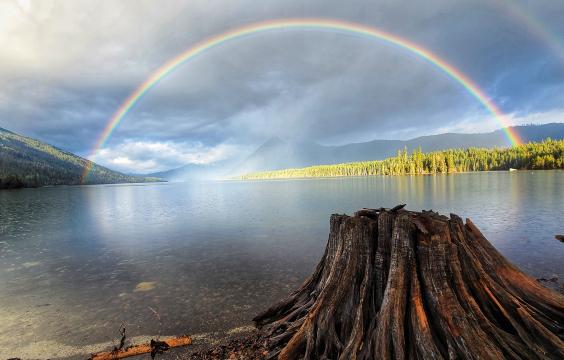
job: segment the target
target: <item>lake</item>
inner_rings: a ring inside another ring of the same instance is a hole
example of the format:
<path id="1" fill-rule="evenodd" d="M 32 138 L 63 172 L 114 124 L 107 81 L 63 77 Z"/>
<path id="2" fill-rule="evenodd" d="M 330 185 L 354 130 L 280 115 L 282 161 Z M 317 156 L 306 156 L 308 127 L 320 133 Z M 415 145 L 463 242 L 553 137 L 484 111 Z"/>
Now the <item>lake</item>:
<path id="1" fill-rule="evenodd" d="M 427 176 L 372 177 L 242 182 L 238 181 L 62 187 L 0 191 L 0 348 L 0 358 L 39 354 L 44 357 L 78 354 L 77 347 L 118 339 L 118 327 L 125 322 L 129 336 L 144 335 L 192 334 L 229 329 L 249 323 L 253 316 L 293 290 L 311 273 L 323 253 L 329 230 L 329 216 L 333 213 L 352 213 L 362 207 L 391 207 L 404 202 L 411 210 L 432 209 L 445 214 L 452 212 L 471 218 L 498 250 L 525 271 L 536 277 L 564 277 L 564 245 L 553 238 L 564 231 L 564 171 L 492 172 Z"/>

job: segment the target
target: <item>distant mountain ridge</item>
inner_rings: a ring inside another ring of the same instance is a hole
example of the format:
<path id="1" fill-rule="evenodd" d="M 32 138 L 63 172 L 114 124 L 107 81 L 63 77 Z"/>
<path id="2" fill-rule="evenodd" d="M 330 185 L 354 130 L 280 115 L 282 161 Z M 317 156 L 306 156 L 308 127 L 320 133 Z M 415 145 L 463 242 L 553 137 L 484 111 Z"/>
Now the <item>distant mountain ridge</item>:
<path id="1" fill-rule="evenodd" d="M 306 167 L 316 165 L 326 165 L 361 161 L 380 160 L 397 155 L 398 150 L 406 148 L 411 152 L 420 147 L 423 152 L 442 150 L 456 148 L 481 147 L 506 147 L 511 145 L 503 128 L 492 132 L 468 134 L 460 133 L 451 133 L 423 136 L 407 140 L 375 140 L 367 142 L 349 144 L 338 146 L 326 146 L 311 142 L 301 142 L 287 141 L 277 137 L 270 138 L 246 158 L 234 167 L 229 163 L 199 164 L 189 164 L 178 168 L 146 175 L 158 177 L 169 180 L 203 180 L 213 178 L 226 178 L 254 172 Z M 510 129 L 517 132 L 524 142 L 538 142 L 549 137 L 553 139 L 564 139 L 564 123 L 549 123 L 551 124 L 515 126 Z"/>
<path id="2" fill-rule="evenodd" d="M 214 164 L 190 164 L 177 168 L 169 170 L 147 174 L 146 176 L 160 178 L 172 181 L 180 181 L 189 179 L 192 180 L 205 180 L 224 177 L 225 173 L 225 165 L 220 163 Z"/>
<path id="3" fill-rule="evenodd" d="M 354 143 L 338 146 L 326 146 L 317 144 L 313 142 L 297 142 L 285 141 L 276 137 L 267 141 L 235 168 L 231 171 L 232 175 L 239 175 L 251 172 L 295 168 L 317 165 L 324 165 L 373 160 L 380 160 L 397 155 L 398 150 L 406 148 L 410 152 L 420 147 L 423 152 L 427 152 L 457 148 L 482 147 L 506 147 L 511 145 L 503 128 L 492 132 L 471 134 L 449 133 L 417 137 L 409 140 L 376 140 L 360 143 Z M 549 123 L 551 124 L 515 126 L 509 129 L 517 133 L 523 142 L 537 142 L 547 138 L 564 139 L 564 123 Z"/>
<path id="4" fill-rule="evenodd" d="M 0 189 L 5 188 L 32 187 L 55 185 L 76 185 L 81 184 L 81 178 L 85 165 L 90 161 L 37 140 L 17 134 L 6 129 L 0 128 Z M 141 182 L 157 181 L 155 179 L 125 175 L 94 163 L 84 184 L 99 184 Z"/>

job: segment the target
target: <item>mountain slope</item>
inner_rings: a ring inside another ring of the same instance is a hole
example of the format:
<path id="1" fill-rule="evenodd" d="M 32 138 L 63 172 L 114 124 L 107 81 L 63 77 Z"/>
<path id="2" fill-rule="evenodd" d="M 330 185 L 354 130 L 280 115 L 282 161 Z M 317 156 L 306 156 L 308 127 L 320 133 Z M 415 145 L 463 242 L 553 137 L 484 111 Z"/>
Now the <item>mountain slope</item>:
<path id="1" fill-rule="evenodd" d="M 335 164 L 360 161 L 379 160 L 394 156 L 406 147 L 409 153 L 420 147 L 423 152 L 428 152 L 447 149 L 478 147 L 506 147 L 510 144 L 502 129 L 491 132 L 471 134 L 449 133 L 419 137 L 408 140 L 377 140 L 361 143 L 356 143 L 339 146 L 325 146 L 313 143 L 303 143 L 285 141 L 279 138 L 273 138 L 265 143 L 239 165 L 230 172 L 234 175 L 239 175 L 251 172 L 284 169 L 326 164 Z M 510 127 L 512 131 L 516 131 L 525 143 L 532 141 L 538 142 L 546 138 L 559 139 L 564 139 L 564 123 L 553 123 L 549 124 Z"/>
<path id="2" fill-rule="evenodd" d="M 319 165 L 302 168 L 257 172 L 244 175 L 239 178 L 246 180 L 294 178 L 357 176 L 392 175 L 415 175 L 480 171 L 504 170 L 519 169 L 523 170 L 564 169 L 564 140 L 547 140 L 540 142 L 530 142 L 514 147 L 498 148 L 483 148 L 453 149 L 437 151 L 426 153 L 416 150 L 411 155 L 404 151 L 395 156 L 386 159 L 327 165 Z"/>
<path id="3" fill-rule="evenodd" d="M 171 181 L 194 180 L 206 180 L 224 177 L 224 164 L 189 164 L 181 167 L 165 171 L 147 174 L 146 176 L 164 179 Z"/>
<path id="4" fill-rule="evenodd" d="M 336 148 L 323 146 L 312 142 L 288 142 L 276 137 L 270 139 L 262 145 L 239 165 L 233 172 L 242 173 L 259 170 L 283 169 L 293 167 L 302 167 L 327 161 L 335 156 Z"/>
<path id="5" fill-rule="evenodd" d="M 81 184 L 81 178 L 84 167 L 89 161 L 75 155 L 34 139 L 22 136 L 4 129 L 0 128 L 0 188 L 34 187 L 52 185 L 76 185 Z M 156 181 L 158 179 L 130 176 L 108 169 L 94 163 L 84 184 L 120 183 Z"/>

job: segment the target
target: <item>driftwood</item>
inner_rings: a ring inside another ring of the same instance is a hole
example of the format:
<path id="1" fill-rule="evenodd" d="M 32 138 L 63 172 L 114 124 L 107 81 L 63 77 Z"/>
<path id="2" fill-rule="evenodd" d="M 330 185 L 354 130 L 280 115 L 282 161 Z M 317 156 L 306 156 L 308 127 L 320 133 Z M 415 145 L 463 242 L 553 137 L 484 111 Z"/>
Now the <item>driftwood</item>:
<path id="1" fill-rule="evenodd" d="M 455 214 L 447 218 L 432 211 L 412 212 L 396 207 L 394 211 L 383 209 L 363 209 L 353 216 L 333 215 L 330 221 L 330 233 L 325 253 L 311 277 L 296 291 L 284 300 L 253 319 L 266 335 L 270 358 L 289 359 L 564 359 L 564 296 L 546 288 L 511 264 L 493 247 L 469 219 L 465 223 Z"/>
<path id="2" fill-rule="evenodd" d="M 115 349 L 111 351 L 95 353 L 91 355 L 90 360 L 109 360 L 120 359 L 143 354 L 150 354 L 154 358 L 155 354 L 165 351 L 171 348 L 189 345 L 192 344 L 192 340 L 190 336 L 182 336 L 180 337 L 172 338 L 162 341 L 151 340 L 149 344 L 134 345 L 123 349 Z"/>

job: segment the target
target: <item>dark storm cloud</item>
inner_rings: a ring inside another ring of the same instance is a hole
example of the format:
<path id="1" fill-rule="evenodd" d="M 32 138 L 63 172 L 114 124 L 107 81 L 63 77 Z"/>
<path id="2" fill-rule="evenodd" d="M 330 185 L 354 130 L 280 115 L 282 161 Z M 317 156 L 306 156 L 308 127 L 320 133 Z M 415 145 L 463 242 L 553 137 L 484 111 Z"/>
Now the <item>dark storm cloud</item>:
<path id="1" fill-rule="evenodd" d="M 3 13 L 10 15 L 0 33 L 5 46 L 0 58 L 0 126 L 45 140 L 70 151 L 87 154 L 118 105 L 153 71 L 169 59 L 203 38 L 252 22 L 285 17 L 329 17 L 371 25 L 404 37 L 427 48 L 457 67 L 474 80 L 505 112 L 524 119 L 530 114 L 546 113 L 557 114 L 562 110 L 564 87 L 564 44 L 549 44 L 515 13 L 519 11 L 535 18 L 558 39 L 564 35 L 564 4 L 556 0 L 543 2 L 438 0 L 410 3 L 391 1 L 266 1 L 168 2 L 144 1 L 58 2 L 42 1 L 16 7 L 4 4 Z M 378 41 L 333 32 L 283 31 L 240 39 L 210 50 L 176 70 L 157 85 L 129 113 L 109 141 L 105 160 L 119 158 L 124 169 L 136 167 L 135 158 L 150 168 L 150 160 L 139 150 L 145 145 L 157 149 L 178 146 L 178 164 L 191 159 L 189 151 L 206 151 L 215 154 L 202 159 L 217 159 L 230 156 L 217 149 L 247 149 L 273 135 L 332 144 L 368 140 L 375 138 L 409 137 L 447 130 L 474 130 L 489 129 L 488 115 L 477 101 L 460 86 L 428 63 L 405 51 Z"/>

